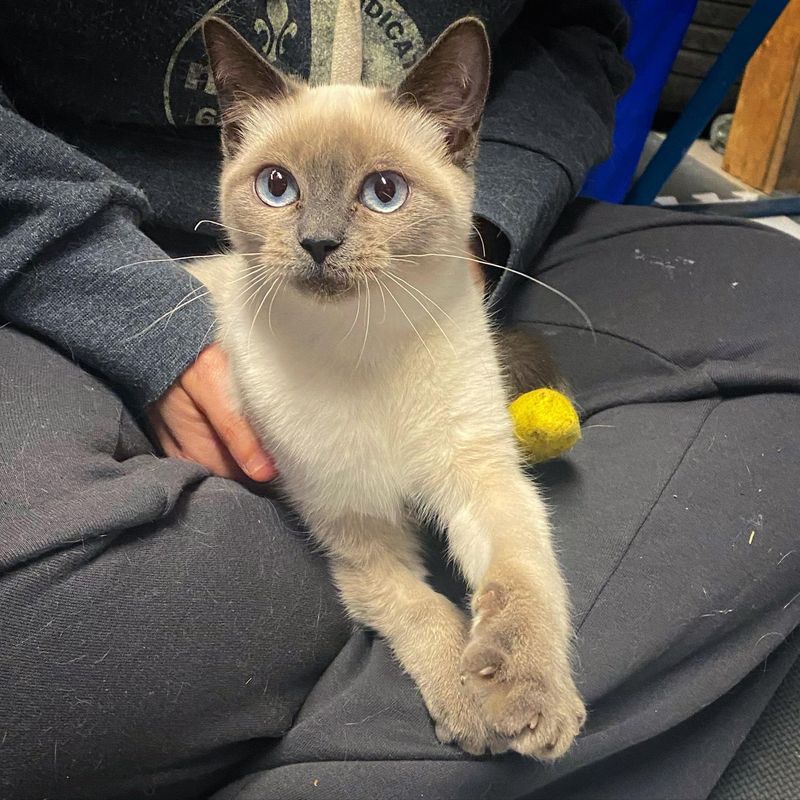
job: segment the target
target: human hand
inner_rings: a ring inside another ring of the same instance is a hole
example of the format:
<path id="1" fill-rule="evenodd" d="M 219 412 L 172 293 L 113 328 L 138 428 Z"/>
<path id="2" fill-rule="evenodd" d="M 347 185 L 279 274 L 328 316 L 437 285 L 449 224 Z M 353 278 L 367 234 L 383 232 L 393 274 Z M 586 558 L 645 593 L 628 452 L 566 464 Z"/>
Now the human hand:
<path id="1" fill-rule="evenodd" d="M 276 476 L 277 470 L 271 457 L 264 449 L 250 425 L 235 409 L 228 395 L 227 387 L 229 364 L 220 346 L 214 343 L 203 350 L 195 361 L 162 396 L 149 407 L 148 415 L 153 429 L 166 455 L 197 462 L 218 476 L 240 480 L 247 478 L 259 482 L 269 481 Z"/>

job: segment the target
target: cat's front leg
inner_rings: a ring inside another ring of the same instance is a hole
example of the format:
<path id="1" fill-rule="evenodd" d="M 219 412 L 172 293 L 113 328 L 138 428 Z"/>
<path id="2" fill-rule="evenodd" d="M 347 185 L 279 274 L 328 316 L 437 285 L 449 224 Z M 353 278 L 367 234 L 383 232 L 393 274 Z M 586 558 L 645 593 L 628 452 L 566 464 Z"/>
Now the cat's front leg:
<path id="1" fill-rule="evenodd" d="M 354 619 L 379 633 L 391 648 L 403 668 L 416 683 L 434 722 L 438 738 L 444 742 L 454 742 L 467 752 L 478 755 L 488 750 L 505 749 L 505 744 L 486 725 L 477 699 L 461 679 L 460 661 L 469 635 L 469 622 L 465 615 L 446 598 L 432 589 L 426 581 L 416 538 L 404 523 L 391 523 L 379 518 L 350 515 L 336 519 L 312 521 L 312 529 L 330 556 L 333 576 L 348 612 Z"/>
<path id="2" fill-rule="evenodd" d="M 535 488 L 515 464 L 504 465 L 494 454 L 472 476 L 461 469 L 457 487 L 451 483 L 439 496 L 439 507 L 449 524 L 448 535 L 452 554 L 460 565 L 472 589 L 473 618 L 470 636 L 460 661 L 462 679 L 481 705 L 485 721 L 496 735 L 505 737 L 509 748 L 540 759 L 556 759 L 567 750 L 585 721 L 585 708 L 573 680 L 570 661 L 571 632 L 566 588 L 552 548 L 546 512 Z"/>

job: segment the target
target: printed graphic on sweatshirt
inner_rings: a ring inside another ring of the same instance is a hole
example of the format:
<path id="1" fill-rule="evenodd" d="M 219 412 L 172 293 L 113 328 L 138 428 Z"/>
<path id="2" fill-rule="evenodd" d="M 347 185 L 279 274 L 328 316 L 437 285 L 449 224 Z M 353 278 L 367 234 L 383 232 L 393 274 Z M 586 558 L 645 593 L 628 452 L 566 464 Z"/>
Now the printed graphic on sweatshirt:
<path id="1" fill-rule="evenodd" d="M 401 81 L 406 70 L 424 53 L 425 44 L 413 20 L 397 0 L 361 0 L 362 27 L 364 59 L 362 75 L 362 81 L 369 84 L 395 85 Z M 310 79 L 312 83 L 325 83 L 328 79 L 337 4 L 337 0 L 310 0 L 311 18 L 311 56 Z"/>
<path id="2" fill-rule="evenodd" d="M 216 91 L 202 40 L 202 25 L 207 18 L 218 15 L 229 22 L 270 62 L 290 72 L 306 67 L 312 84 L 328 81 L 334 27 L 338 0 L 264 0 L 245 2 L 238 0 L 219 0 L 188 30 L 177 44 L 166 67 L 163 88 L 164 113 L 169 124 L 180 126 L 217 125 L 219 112 L 216 101 Z M 425 44 L 414 21 L 397 0 L 360 0 L 364 51 L 363 81 L 372 84 L 396 85 L 424 51 Z"/>

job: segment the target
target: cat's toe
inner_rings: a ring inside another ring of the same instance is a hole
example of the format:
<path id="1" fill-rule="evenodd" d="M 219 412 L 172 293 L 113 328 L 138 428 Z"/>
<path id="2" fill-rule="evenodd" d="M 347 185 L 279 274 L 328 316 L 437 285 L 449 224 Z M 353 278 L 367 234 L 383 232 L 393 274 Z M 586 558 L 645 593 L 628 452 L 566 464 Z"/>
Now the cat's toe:
<path id="1" fill-rule="evenodd" d="M 479 756 L 487 752 L 498 753 L 506 752 L 510 746 L 509 738 L 500 736 L 489 728 L 485 721 L 475 698 L 460 686 L 458 691 L 449 698 L 451 702 L 434 704 L 429 710 L 434 721 L 437 739 L 444 744 L 454 744 L 468 754 Z"/>
<path id="2" fill-rule="evenodd" d="M 461 660 L 462 680 L 479 704 L 484 721 L 493 735 L 508 742 L 509 749 L 543 760 L 552 760 L 564 754 L 580 730 L 585 719 L 585 707 L 574 685 L 564 649 L 557 640 L 548 638 L 547 634 L 536 634 L 537 627 L 526 623 L 524 615 L 516 614 L 504 593 L 493 589 L 480 596 L 475 602 L 476 622 Z"/>
<path id="3" fill-rule="evenodd" d="M 515 736 L 510 740 L 510 749 L 522 754 L 542 760 L 554 760 L 564 755 L 570 747 L 583 726 L 586 714 L 582 701 L 576 692 L 568 690 L 560 695 L 554 694 L 550 696 L 537 698 L 531 705 L 540 708 L 534 719 Z"/>
<path id="4" fill-rule="evenodd" d="M 483 664 L 471 654 L 464 662 L 474 667 L 472 671 L 465 672 L 468 687 L 472 688 L 481 705 L 485 721 L 495 736 L 506 740 L 511 750 L 543 760 L 552 760 L 564 755 L 579 732 L 585 720 L 585 708 L 569 676 L 555 675 L 548 678 L 545 673 L 515 674 L 506 661 L 497 658 L 497 652 L 491 652 L 488 665 Z"/>
<path id="5" fill-rule="evenodd" d="M 455 729 L 445 722 L 440 721 L 435 723 L 435 732 L 438 740 L 444 744 L 454 744 L 468 754 L 476 756 L 482 755 L 487 751 L 488 741 L 485 733 L 473 730 Z"/>

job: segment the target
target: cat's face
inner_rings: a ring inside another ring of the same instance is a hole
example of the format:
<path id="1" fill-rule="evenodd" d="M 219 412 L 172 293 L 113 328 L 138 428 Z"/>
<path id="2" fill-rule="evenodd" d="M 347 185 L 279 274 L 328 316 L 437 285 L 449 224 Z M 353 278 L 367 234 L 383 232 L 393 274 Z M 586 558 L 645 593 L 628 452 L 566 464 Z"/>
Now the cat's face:
<path id="1" fill-rule="evenodd" d="M 469 229 L 472 194 L 471 178 L 449 160 L 441 133 L 432 122 L 410 106 L 396 106 L 382 90 L 344 85 L 315 88 L 300 87 L 291 97 L 253 111 L 236 155 L 229 159 L 222 176 L 221 197 L 223 220 L 232 230 L 239 252 L 254 253 L 265 267 L 284 274 L 298 289 L 323 297 L 336 297 L 356 290 L 358 280 L 369 280 L 369 276 L 399 266 L 404 256 L 425 251 L 447 252 L 463 243 Z"/>
<path id="2" fill-rule="evenodd" d="M 223 141 L 226 156 L 221 179 L 221 217 L 238 252 L 246 254 L 250 264 L 312 299 L 329 300 L 354 294 L 382 274 L 427 266 L 423 253 L 461 253 L 469 236 L 473 188 L 470 167 L 488 79 L 488 48 L 481 25 L 472 20 L 460 30 L 445 34 L 397 92 L 355 85 L 310 87 L 280 75 L 222 23 L 212 22 L 205 32 L 224 116 Z M 466 49 L 466 64 L 460 72 L 453 60 L 457 50 L 463 62 Z"/>

